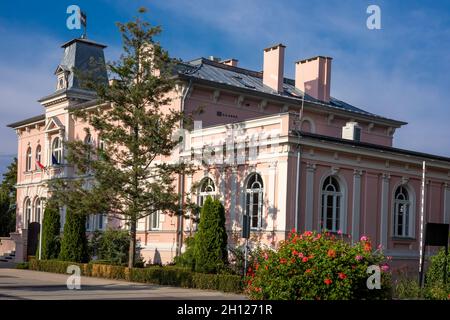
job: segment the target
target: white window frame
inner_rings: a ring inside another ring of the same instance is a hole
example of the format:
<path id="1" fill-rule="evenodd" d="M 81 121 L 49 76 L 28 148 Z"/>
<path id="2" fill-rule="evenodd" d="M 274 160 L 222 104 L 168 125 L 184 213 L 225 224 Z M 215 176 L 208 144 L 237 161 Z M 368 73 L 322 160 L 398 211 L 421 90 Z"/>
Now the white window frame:
<path id="1" fill-rule="evenodd" d="M 330 175 L 325 178 L 321 186 L 321 229 L 326 230 L 330 232 L 338 232 L 339 230 L 343 231 L 343 197 L 342 186 L 338 179 L 334 176 Z M 332 224 L 331 229 L 327 229 L 328 221 L 328 201 L 331 196 L 331 202 L 332 216 Z M 332 180 L 335 181 L 339 189 L 340 190 L 336 191 L 336 187 L 333 185 Z M 327 190 L 328 186 L 331 186 L 335 191 Z"/>
<path id="2" fill-rule="evenodd" d="M 34 208 L 34 222 L 36 222 L 40 223 L 41 221 L 41 216 L 43 211 L 42 200 L 42 199 L 38 197 L 35 199 Z"/>
<path id="3" fill-rule="evenodd" d="M 411 220 L 412 220 L 414 211 L 413 211 L 411 198 L 413 198 L 409 189 L 406 185 L 401 185 L 394 189 L 394 199 L 393 232 L 393 236 L 400 238 L 408 238 L 413 237 L 413 231 L 412 229 L 414 225 Z M 400 234 L 398 231 L 399 210 L 402 208 L 406 208 L 406 212 L 403 216 L 402 230 Z M 397 193 L 401 188 L 402 190 L 398 196 Z M 403 195 L 403 200 L 397 197 Z"/>
<path id="4" fill-rule="evenodd" d="M 32 164 L 32 151 L 31 147 L 28 147 L 26 152 L 26 156 L 25 171 L 27 172 L 31 172 Z"/>
<path id="5" fill-rule="evenodd" d="M 161 220 L 160 215 L 161 215 L 160 211 L 157 211 L 152 213 L 148 216 L 149 218 L 149 225 L 148 223 L 149 229 L 150 231 L 154 231 L 161 230 L 160 225 Z M 156 220 L 155 218 L 156 216 Z"/>
<path id="6" fill-rule="evenodd" d="M 28 197 L 27 197 L 24 202 L 24 207 L 23 211 L 24 215 L 23 220 L 24 218 L 24 227 L 27 228 L 28 228 L 29 223 L 33 221 L 31 221 L 32 217 L 32 208 L 31 199 Z"/>
<path id="7" fill-rule="evenodd" d="M 60 165 L 62 164 L 63 154 L 62 140 L 61 137 L 58 136 L 54 138 L 52 142 L 51 155 L 54 156 L 57 161 Z M 55 145 L 56 140 L 57 141 L 59 142 L 58 145 Z M 50 162 L 52 163 L 52 159 Z"/>
<path id="8" fill-rule="evenodd" d="M 262 223 L 263 203 L 264 189 L 264 185 L 262 177 L 259 173 L 252 173 L 247 177 L 245 186 L 246 188 L 244 201 L 245 207 L 245 214 L 250 216 L 250 230 L 258 230 L 262 229 Z M 255 227 L 254 222 L 255 213 L 254 212 L 254 204 L 253 202 L 255 193 L 258 195 L 257 214 L 256 212 L 257 220 L 257 224 Z M 253 176 L 257 177 L 255 181 L 249 186 L 250 180 Z"/>
<path id="9" fill-rule="evenodd" d="M 210 196 L 214 199 L 216 198 L 217 194 L 215 184 L 213 179 L 209 177 L 204 177 L 201 181 L 199 188 L 198 195 L 198 204 L 201 208 L 209 195 Z"/>

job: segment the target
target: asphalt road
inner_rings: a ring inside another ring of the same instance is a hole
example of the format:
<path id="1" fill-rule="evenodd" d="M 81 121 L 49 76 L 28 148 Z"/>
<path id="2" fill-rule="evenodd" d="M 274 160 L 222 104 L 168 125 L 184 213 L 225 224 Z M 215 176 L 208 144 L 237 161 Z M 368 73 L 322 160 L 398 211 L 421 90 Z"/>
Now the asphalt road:
<path id="1" fill-rule="evenodd" d="M 81 300 L 123 299 L 166 300 L 181 299 L 196 300 L 200 299 L 209 300 L 231 300 L 229 299 L 242 300 L 246 298 L 242 295 L 230 294 L 214 291 L 180 288 L 127 282 L 123 281 L 86 277 L 81 277 L 81 289 L 77 290 L 68 290 L 66 283 L 69 275 L 5 268 L 0 268 L 0 300 L 15 300 L 19 299 L 46 300 Z"/>

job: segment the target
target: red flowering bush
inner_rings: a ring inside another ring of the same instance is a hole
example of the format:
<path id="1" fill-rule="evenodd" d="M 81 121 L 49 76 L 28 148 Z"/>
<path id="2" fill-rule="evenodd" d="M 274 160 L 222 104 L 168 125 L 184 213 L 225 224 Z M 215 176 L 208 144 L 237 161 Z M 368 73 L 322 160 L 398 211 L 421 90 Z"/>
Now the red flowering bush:
<path id="1" fill-rule="evenodd" d="M 251 299 L 299 300 L 304 299 L 386 299 L 391 297 L 391 285 L 389 267 L 384 256 L 380 250 L 373 251 L 370 239 L 362 237 L 360 241 L 352 245 L 344 241 L 343 237 L 337 237 L 328 233 L 317 233 L 308 231 L 302 234 L 291 232 L 287 240 L 280 243 L 278 250 L 263 249 L 259 250 L 247 271 L 246 281 L 247 285 L 246 292 Z M 381 288 L 370 290 L 367 286 L 367 279 L 372 275 L 366 271 L 370 265 L 380 266 L 381 275 Z"/>

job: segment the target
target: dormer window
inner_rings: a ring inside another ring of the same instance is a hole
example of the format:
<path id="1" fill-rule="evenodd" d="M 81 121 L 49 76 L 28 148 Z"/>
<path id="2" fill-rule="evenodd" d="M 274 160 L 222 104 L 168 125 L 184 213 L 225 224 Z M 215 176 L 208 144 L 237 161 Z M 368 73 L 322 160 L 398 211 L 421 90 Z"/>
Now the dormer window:
<path id="1" fill-rule="evenodd" d="M 65 77 L 64 73 L 61 73 L 58 75 L 57 90 L 65 89 L 66 88 L 66 84 Z"/>

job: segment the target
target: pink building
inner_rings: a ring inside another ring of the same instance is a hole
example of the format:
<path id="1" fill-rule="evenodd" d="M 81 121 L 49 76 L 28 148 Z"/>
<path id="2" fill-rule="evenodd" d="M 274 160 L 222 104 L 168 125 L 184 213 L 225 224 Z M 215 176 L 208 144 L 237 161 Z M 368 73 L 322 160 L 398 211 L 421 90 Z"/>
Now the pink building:
<path id="1" fill-rule="evenodd" d="M 284 45 L 279 44 L 264 50 L 263 72 L 240 68 L 236 59 L 223 60 L 202 58 L 181 64 L 178 73 L 180 84 L 173 93 L 172 108 L 189 112 L 201 107 L 203 112 L 195 116 L 194 129 L 185 133 L 184 144 L 173 154 L 172 161 L 185 160 L 203 162 L 202 170 L 178 180 L 178 190 L 185 197 L 192 194 L 192 185 L 201 183 L 193 196 L 200 205 L 207 194 L 216 197 L 225 205 L 230 246 L 240 243 L 243 214 L 251 215 L 251 246 L 259 244 L 275 247 L 294 228 L 301 231 L 327 229 L 333 232 L 341 231 L 355 240 L 366 234 L 390 256 L 396 266 L 408 265 L 416 268 L 419 254 L 420 216 L 420 189 L 423 160 L 427 166 L 425 198 L 426 222 L 450 222 L 450 158 L 393 148 L 394 132 L 406 123 L 370 113 L 330 96 L 332 58 L 320 56 L 298 61 L 294 66 L 284 66 Z M 55 70 L 56 91 L 38 101 L 43 105 L 43 114 L 8 125 L 18 134 L 17 231 L 11 236 L 15 239 L 18 259 L 26 257 L 28 223 L 42 220 L 43 201 L 47 196 L 45 182 L 56 176 L 70 177 L 73 171 L 65 163 L 63 141 L 78 139 L 91 143 L 101 143 L 96 135 L 86 136 L 85 125 L 72 115 L 73 108 L 95 106 L 95 95 L 80 88 L 71 68 L 88 68 L 82 63 L 90 56 L 103 59 L 103 45 L 84 39 L 75 39 L 63 45 L 63 59 Z M 146 262 L 170 262 L 183 247 L 183 240 L 197 229 L 193 221 L 162 215 L 154 215 L 140 221 L 137 232 Z M 92 215 L 88 222 L 88 230 L 103 229 L 116 223 L 101 215 Z M 295 79 L 284 78 L 284 67 L 295 68 Z M 43 171 L 37 161 L 47 168 Z M 61 219 L 64 223 L 64 208 Z"/>

